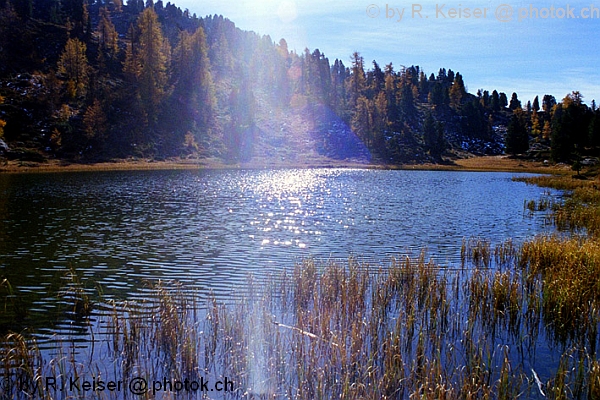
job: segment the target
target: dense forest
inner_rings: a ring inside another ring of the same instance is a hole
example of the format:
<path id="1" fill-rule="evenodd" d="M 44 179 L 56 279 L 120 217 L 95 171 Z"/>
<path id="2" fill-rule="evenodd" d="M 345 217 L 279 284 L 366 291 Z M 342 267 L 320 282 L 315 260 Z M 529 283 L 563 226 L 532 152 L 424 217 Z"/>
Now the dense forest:
<path id="1" fill-rule="evenodd" d="M 358 51 L 345 60 L 330 61 L 320 50 L 290 51 L 284 38 L 275 43 L 270 37 L 241 30 L 222 16 L 197 17 L 171 3 L 136 0 L 33 0 L 0 0 L 0 153 L 7 158 L 36 161 L 52 158 L 93 161 L 134 156 L 158 159 L 169 157 L 204 158 L 214 157 L 229 162 L 293 158 L 297 153 L 311 151 L 323 157 L 390 163 L 441 162 L 450 155 L 524 153 L 567 163 L 585 156 L 597 156 L 600 145 L 600 112 L 593 102 L 586 106 L 580 93 L 575 91 L 559 101 L 551 95 L 522 104 L 517 96 L 480 89 L 475 95 L 468 93 L 462 74 L 444 68 L 429 74 L 417 66 L 367 64 Z"/>

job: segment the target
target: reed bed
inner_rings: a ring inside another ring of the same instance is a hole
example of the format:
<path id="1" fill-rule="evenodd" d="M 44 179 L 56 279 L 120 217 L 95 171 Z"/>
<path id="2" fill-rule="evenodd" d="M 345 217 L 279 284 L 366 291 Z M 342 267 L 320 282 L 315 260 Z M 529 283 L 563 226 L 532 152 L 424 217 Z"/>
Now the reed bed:
<path id="1" fill-rule="evenodd" d="M 539 177 L 519 178 L 515 178 L 515 180 L 550 188 L 561 190 L 567 193 L 565 200 L 561 203 L 557 203 L 545 197 L 538 201 L 530 201 L 525 204 L 526 208 L 530 210 L 541 209 L 547 208 L 552 210 L 550 217 L 559 230 L 596 237 L 600 236 L 600 181 L 597 179 L 576 179 L 566 176 L 537 176 Z"/>
<path id="2" fill-rule="evenodd" d="M 550 237 L 533 240 L 518 248 L 509 241 L 491 249 L 489 244 L 473 239 L 471 257 L 465 260 L 465 268 L 448 270 L 424 259 L 391 259 L 389 265 L 373 266 L 351 259 L 346 263 L 321 264 L 309 259 L 263 282 L 249 281 L 246 298 L 226 306 L 213 298 L 201 299 L 181 285 L 153 284 L 151 295 L 143 304 L 117 303 L 99 314 L 97 323 L 90 322 L 90 331 L 95 329 L 92 347 L 79 348 L 67 340 L 51 355 L 37 349 L 36 344 L 23 335 L 9 334 L 1 339 L 2 373 L 6 382 L 42 382 L 70 377 L 128 381 L 141 376 L 148 381 L 221 381 L 226 378 L 233 384 L 227 393 L 201 393 L 205 398 L 346 399 L 434 399 L 593 398 L 600 390 L 600 369 L 597 358 L 600 288 L 600 260 L 596 244 L 579 239 L 569 243 Z M 76 388 L 69 398 L 129 398 L 125 392 L 89 392 Z M 200 398 L 199 392 L 153 392 L 149 389 L 141 398 Z M 40 386 L 36 394 L 43 398 L 65 398 L 65 393 Z M 8 398 L 28 398 L 29 391 L 12 392 Z M 558 358 L 539 355 L 554 352 Z M 73 297 L 74 305 L 81 301 L 81 296 Z"/>

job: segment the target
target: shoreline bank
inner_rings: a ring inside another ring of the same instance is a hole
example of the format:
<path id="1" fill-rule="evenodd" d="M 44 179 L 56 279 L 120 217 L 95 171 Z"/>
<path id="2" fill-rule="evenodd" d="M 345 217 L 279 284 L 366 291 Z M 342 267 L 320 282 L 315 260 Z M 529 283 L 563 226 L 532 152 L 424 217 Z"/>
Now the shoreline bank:
<path id="1" fill-rule="evenodd" d="M 265 162 L 255 161 L 244 163 L 228 164 L 218 159 L 202 159 L 194 160 L 178 159 L 159 161 L 140 159 L 130 159 L 91 163 L 78 163 L 61 160 L 50 160 L 44 163 L 13 161 L 6 161 L 0 168 L 0 174 L 74 172 L 99 171 L 167 170 L 226 169 L 278 169 L 309 168 L 352 168 L 375 169 L 412 170 L 489 172 L 525 172 L 547 174 L 566 174 L 571 172 L 570 167 L 565 165 L 545 165 L 540 162 L 512 158 L 508 156 L 479 156 L 470 158 L 459 159 L 447 164 L 414 164 L 392 165 L 359 162 L 350 160 L 313 160 L 305 162 L 290 162 L 269 160 Z"/>

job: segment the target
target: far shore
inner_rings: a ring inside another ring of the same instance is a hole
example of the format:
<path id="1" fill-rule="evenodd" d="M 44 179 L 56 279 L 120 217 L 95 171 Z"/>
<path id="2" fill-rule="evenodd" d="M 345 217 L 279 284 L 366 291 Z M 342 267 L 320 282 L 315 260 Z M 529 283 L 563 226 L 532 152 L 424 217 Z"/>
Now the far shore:
<path id="1" fill-rule="evenodd" d="M 0 173 L 41 173 L 64 172 L 106 171 L 152 170 L 243 169 L 300 168 L 361 168 L 384 169 L 421 170 L 470 171 L 493 172 L 522 172 L 552 174 L 563 174 L 572 173 L 571 168 L 565 165 L 547 165 L 541 162 L 504 156 L 479 156 L 470 158 L 458 159 L 442 164 L 415 164 L 389 165 L 347 160 L 339 160 L 327 159 L 300 161 L 278 161 L 268 160 L 263 162 L 256 160 L 245 163 L 228 164 L 219 159 L 168 159 L 164 161 L 159 161 L 143 159 L 123 159 L 111 161 L 94 163 L 72 162 L 61 160 L 49 160 L 43 163 L 16 161 L 10 161 L 0 162 Z"/>

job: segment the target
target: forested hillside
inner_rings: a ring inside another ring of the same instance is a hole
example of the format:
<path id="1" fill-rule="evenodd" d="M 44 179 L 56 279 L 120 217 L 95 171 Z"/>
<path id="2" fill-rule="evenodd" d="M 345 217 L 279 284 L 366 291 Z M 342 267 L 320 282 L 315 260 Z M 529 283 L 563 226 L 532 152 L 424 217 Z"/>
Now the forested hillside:
<path id="1" fill-rule="evenodd" d="M 391 163 L 440 162 L 450 154 L 480 154 L 525 153 L 531 148 L 558 161 L 569 161 L 585 155 L 595 155 L 600 144 L 600 111 L 585 104 L 579 92 L 574 92 L 559 102 L 551 95 L 522 104 L 517 96 L 480 89 L 475 96 L 467 92 L 464 76 L 445 67 L 432 74 L 416 66 L 408 67 L 365 61 L 357 51 L 346 60 L 330 60 L 318 50 L 290 51 L 284 38 L 278 41 L 236 28 L 233 22 L 221 16 L 200 18 L 169 3 L 135 0 L 123 1 L 71 0 L 0 0 L 0 152 L 6 158 L 39 161 L 52 157 L 83 161 L 94 161 L 133 156 L 160 159 L 168 157 L 217 158 L 229 163 L 257 160 L 293 160 L 301 154 L 337 159 Z"/>

